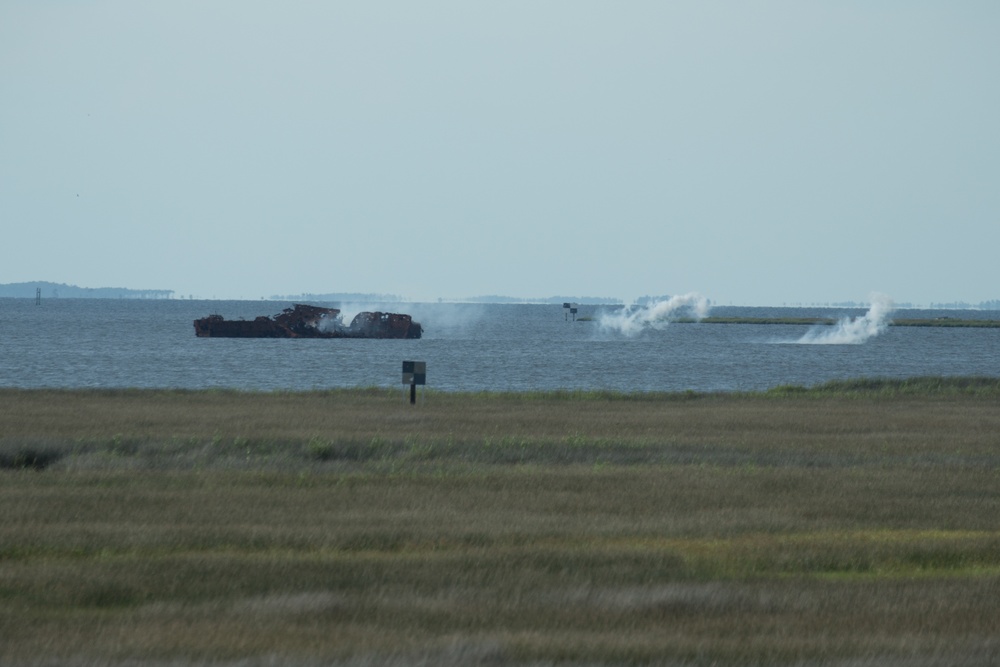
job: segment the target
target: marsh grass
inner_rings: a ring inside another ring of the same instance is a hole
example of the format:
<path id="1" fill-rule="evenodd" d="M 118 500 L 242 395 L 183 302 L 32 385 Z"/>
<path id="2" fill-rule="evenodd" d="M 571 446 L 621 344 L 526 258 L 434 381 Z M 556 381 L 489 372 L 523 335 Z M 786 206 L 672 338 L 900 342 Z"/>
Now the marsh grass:
<path id="1" fill-rule="evenodd" d="M 811 388 L 783 387 L 759 394 L 624 394 L 612 392 L 570 392 L 499 394 L 454 394 L 429 392 L 421 405 L 411 407 L 398 392 L 377 389 L 287 393 L 245 393 L 229 391 L 34 391 L 0 390 L 0 467 L 68 468 L 245 469 L 385 470 L 387 466 L 469 466 L 497 464 L 729 464 L 840 466 L 874 462 L 991 465 L 997 458 L 994 436 L 1000 429 L 1000 380 L 989 378 L 917 378 L 905 380 L 842 380 Z"/>
<path id="2" fill-rule="evenodd" d="M 632 395 L 593 393 L 447 395 L 429 392 L 421 405 L 410 407 L 398 393 L 378 390 L 284 393 L 121 391 L 0 391 L 0 507 L 0 664 L 625 664 L 994 664 L 1000 649 L 1000 417 L 997 381 L 923 379 L 897 382 L 860 381 L 750 395 Z M 17 452 L 46 452 L 43 466 Z"/>

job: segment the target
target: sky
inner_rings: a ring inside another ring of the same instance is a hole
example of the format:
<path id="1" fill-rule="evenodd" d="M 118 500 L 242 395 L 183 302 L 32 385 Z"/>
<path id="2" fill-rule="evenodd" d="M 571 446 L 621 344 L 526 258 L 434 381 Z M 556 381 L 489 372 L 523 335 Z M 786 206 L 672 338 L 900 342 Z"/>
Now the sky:
<path id="1" fill-rule="evenodd" d="M 1000 299 L 1000 2 L 985 1 L 615 1 L 569 0 L 304 2 L 0 0 L 0 284 L 40 280 L 91 287 L 175 290 L 177 297 L 257 299 L 274 295 L 347 292 L 392 294 L 416 301 L 502 295 L 528 298 L 561 295 L 618 298 L 697 293 L 720 305 L 785 305 L 867 300 L 874 292 L 913 304 Z"/>

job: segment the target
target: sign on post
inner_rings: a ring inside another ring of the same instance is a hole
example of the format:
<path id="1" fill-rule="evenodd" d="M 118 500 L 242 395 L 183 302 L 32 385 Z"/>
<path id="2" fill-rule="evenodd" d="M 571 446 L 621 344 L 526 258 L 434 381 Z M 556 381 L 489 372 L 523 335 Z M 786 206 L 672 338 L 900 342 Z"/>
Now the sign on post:
<path id="1" fill-rule="evenodd" d="M 416 399 L 416 385 L 426 385 L 426 362 L 420 361 L 402 361 L 402 383 L 410 385 L 410 403 L 415 405 Z"/>

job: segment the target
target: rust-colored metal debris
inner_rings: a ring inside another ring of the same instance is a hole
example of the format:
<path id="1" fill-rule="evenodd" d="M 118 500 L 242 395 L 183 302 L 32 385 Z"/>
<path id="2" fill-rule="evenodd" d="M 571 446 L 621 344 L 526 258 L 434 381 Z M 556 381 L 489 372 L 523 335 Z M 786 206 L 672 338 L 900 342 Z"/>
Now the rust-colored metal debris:
<path id="1" fill-rule="evenodd" d="M 422 326 L 406 314 L 375 312 L 362 312 L 355 316 L 350 325 L 343 325 L 339 309 L 297 304 L 291 308 L 287 308 L 274 317 L 260 316 L 252 320 L 227 320 L 217 314 L 194 320 L 196 337 L 275 338 L 356 338 L 419 339 L 422 334 Z"/>

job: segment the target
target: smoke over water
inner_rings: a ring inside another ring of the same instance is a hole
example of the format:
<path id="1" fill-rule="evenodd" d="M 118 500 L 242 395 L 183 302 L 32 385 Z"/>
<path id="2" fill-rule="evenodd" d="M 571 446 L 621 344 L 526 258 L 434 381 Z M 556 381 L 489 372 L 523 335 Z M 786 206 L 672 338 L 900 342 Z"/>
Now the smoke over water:
<path id="1" fill-rule="evenodd" d="M 404 306 L 405 310 L 401 311 L 411 314 L 414 320 L 420 323 L 426 331 L 431 331 L 438 334 L 445 332 L 457 333 L 478 327 L 487 316 L 488 310 L 486 306 L 482 304 L 440 303 L 419 303 Z"/>
<path id="2" fill-rule="evenodd" d="M 327 318 L 320 323 L 319 327 L 321 331 L 329 332 L 346 330 L 352 322 L 355 316 L 364 311 L 373 312 L 385 309 L 381 308 L 376 304 L 346 303 L 335 306 L 341 311 L 335 318 Z"/>
<path id="3" fill-rule="evenodd" d="M 629 308 L 613 313 L 606 313 L 601 316 L 599 323 L 602 329 L 619 332 L 628 336 L 633 336 L 648 328 L 662 329 L 671 322 L 683 318 L 703 319 L 707 316 L 710 308 L 708 300 L 696 292 L 669 298 L 638 309 Z"/>
<path id="4" fill-rule="evenodd" d="M 863 343 L 869 339 L 882 333 L 888 328 L 895 307 L 891 298 L 883 294 L 874 293 L 870 296 L 871 302 L 870 308 L 864 316 L 857 318 L 843 318 L 833 326 L 821 326 L 810 329 L 802 338 L 795 342 L 802 344 L 858 344 Z"/>
<path id="5" fill-rule="evenodd" d="M 485 307 L 479 304 L 433 303 L 355 302 L 344 302 L 334 305 L 342 312 L 335 318 L 326 318 L 319 324 L 321 331 L 337 331 L 347 329 L 357 315 L 362 312 L 386 312 L 411 315 L 413 321 L 421 324 L 425 333 L 431 331 L 439 334 L 443 332 L 456 332 L 476 326 L 486 315 Z"/>

